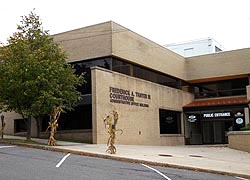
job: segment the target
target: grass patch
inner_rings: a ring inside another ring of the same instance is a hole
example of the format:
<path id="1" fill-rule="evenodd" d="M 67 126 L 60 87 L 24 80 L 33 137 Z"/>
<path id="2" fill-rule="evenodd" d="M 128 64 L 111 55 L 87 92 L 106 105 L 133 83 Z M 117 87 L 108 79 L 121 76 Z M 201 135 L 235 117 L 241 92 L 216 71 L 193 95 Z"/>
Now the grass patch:
<path id="1" fill-rule="evenodd" d="M 92 144 L 92 142 L 91 141 L 87 141 L 72 139 L 68 139 L 58 138 L 60 139 L 56 139 L 56 141 L 61 141 L 75 143 L 81 143 Z"/>
<path id="2" fill-rule="evenodd" d="M 40 143 L 35 141 L 29 140 L 17 139 L 7 138 L 3 138 L 5 139 L 0 139 L 0 142 L 9 143 L 14 143 L 12 144 L 17 143 L 29 144 L 42 145 L 48 145 L 46 144 Z"/>
<path id="3" fill-rule="evenodd" d="M 250 130 L 250 124 L 249 122 L 246 126 L 240 129 L 242 131 L 246 131 Z"/>

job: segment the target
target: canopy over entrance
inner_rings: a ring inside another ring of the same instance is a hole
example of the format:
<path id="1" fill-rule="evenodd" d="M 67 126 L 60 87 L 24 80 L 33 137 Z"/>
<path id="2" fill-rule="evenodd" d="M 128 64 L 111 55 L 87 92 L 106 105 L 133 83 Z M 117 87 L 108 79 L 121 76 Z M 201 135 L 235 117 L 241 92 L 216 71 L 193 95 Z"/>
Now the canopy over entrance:
<path id="1" fill-rule="evenodd" d="M 228 98 L 212 99 L 200 100 L 196 100 L 190 103 L 183 106 L 183 108 L 199 107 L 210 106 L 218 106 L 229 105 L 244 104 L 248 104 L 250 102 L 249 98 L 248 100 L 245 96 L 243 97 L 238 97 Z"/>

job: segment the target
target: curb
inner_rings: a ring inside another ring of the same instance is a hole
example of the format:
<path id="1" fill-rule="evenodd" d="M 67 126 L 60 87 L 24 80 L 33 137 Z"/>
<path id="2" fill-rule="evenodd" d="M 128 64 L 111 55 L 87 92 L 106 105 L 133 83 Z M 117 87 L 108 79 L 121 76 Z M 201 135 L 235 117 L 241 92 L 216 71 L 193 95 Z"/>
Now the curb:
<path id="1" fill-rule="evenodd" d="M 134 163 L 141 164 L 145 164 L 155 166 L 165 167 L 172 168 L 189 170 L 199 172 L 211 173 L 216 174 L 231 176 L 233 176 L 250 179 L 250 175 L 234 173 L 227 172 L 214 170 L 209 169 L 197 168 L 186 166 L 176 165 L 172 164 L 155 162 L 129 158 L 120 157 L 109 155 L 100 154 L 87 152 L 71 150 L 63 149 L 56 147 L 49 146 L 43 145 L 27 144 L 23 143 L 5 142 L 0 141 L 0 143 L 7 144 L 15 145 L 23 147 L 32 148 L 50 151 L 56 152 L 67 153 L 84 156 L 101 158 L 114 160 L 118 161 Z"/>

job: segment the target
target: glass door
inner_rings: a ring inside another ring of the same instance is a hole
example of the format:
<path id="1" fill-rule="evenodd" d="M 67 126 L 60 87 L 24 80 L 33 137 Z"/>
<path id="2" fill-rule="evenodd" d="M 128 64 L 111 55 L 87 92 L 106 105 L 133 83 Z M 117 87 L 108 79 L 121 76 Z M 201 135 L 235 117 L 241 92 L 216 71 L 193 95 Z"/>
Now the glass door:
<path id="1" fill-rule="evenodd" d="M 225 124 L 229 124 L 225 122 L 227 121 L 221 121 L 218 120 L 214 121 L 203 121 L 202 124 L 202 130 L 203 144 L 222 144 L 227 143 L 226 134 L 226 129 Z"/>

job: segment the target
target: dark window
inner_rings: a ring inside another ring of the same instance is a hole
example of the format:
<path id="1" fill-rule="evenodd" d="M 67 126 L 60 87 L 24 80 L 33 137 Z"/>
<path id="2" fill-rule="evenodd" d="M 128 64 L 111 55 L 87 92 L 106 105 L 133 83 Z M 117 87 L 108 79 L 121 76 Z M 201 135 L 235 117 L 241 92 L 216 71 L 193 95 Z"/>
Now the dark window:
<path id="1" fill-rule="evenodd" d="M 135 78 L 136 77 L 147 80 L 153 82 L 163 85 L 175 88 L 178 88 L 178 84 L 177 82 L 178 80 L 167 76 L 163 74 L 158 73 L 138 66 L 134 66 L 133 70 L 133 74 Z"/>
<path id="2" fill-rule="evenodd" d="M 182 86 L 187 86 L 187 83 L 184 81 L 165 74 L 160 72 L 155 71 L 138 65 L 133 64 L 117 58 L 112 57 L 107 57 L 105 58 L 96 59 L 85 61 L 75 62 L 71 63 L 72 67 L 75 68 L 76 72 L 77 75 L 84 73 L 84 78 L 86 82 L 82 86 L 77 88 L 83 95 L 86 94 L 91 94 L 91 72 L 90 68 L 94 66 L 97 66 L 112 70 L 116 72 L 117 72 L 135 77 L 156 83 L 178 89 L 182 89 Z"/>
<path id="3" fill-rule="evenodd" d="M 27 126 L 24 119 L 15 119 L 14 122 L 14 131 L 15 133 L 22 132 L 27 132 Z"/>
<path id="4" fill-rule="evenodd" d="M 231 96 L 246 95 L 246 86 L 249 84 L 248 79 L 249 78 L 241 78 L 239 79 L 226 80 L 220 81 L 212 82 L 195 84 L 195 94 L 196 98 L 205 98 L 220 97 Z"/>
<path id="5" fill-rule="evenodd" d="M 84 75 L 84 79 L 86 83 L 85 83 L 80 87 L 78 87 L 78 90 L 83 94 L 91 94 L 91 72 L 90 68 L 94 66 L 97 66 L 102 67 L 107 69 L 111 69 L 111 58 L 100 58 L 102 59 L 98 59 L 87 61 L 75 62 L 71 64 L 74 69 L 75 67 L 76 72 L 74 72 L 78 75 L 85 73 Z"/>
<path id="6" fill-rule="evenodd" d="M 67 112 L 65 113 L 61 113 L 61 115 L 58 122 L 59 126 L 58 125 L 58 130 L 67 130 L 86 129 L 92 129 L 92 106 L 90 105 L 79 105 L 72 111 Z M 42 124 L 42 131 L 44 131 L 46 130 L 48 126 L 49 118 L 47 117 L 48 118 L 44 118 Z"/>
<path id="7" fill-rule="evenodd" d="M 118 60 L 114 58 L 112 60 L 112 70 L 118 72 L 122 73 L 123 74 L 129 75 L 133 74 L 131 72 L 132 65 L 124 61 Z"/>
<path id="8" fill-rule="evenodd" d="M 112 70 L 118 72 L 135 77 L 149 81 L 159 84 L 175 88 L 180 89 L 181 89 L 181 85 L 186 84 L 183 81 L 165 74 L 149 69 L 144 67 L 120 60 L 116 58 L 112 58 Z"/>
<path id="9" fill-rule="evenodd" d="M 161 109 L 159 110 L 160 128 L 160 134 L 181 134 L 181 113 L 176 111 L 173 111 Z"/>

